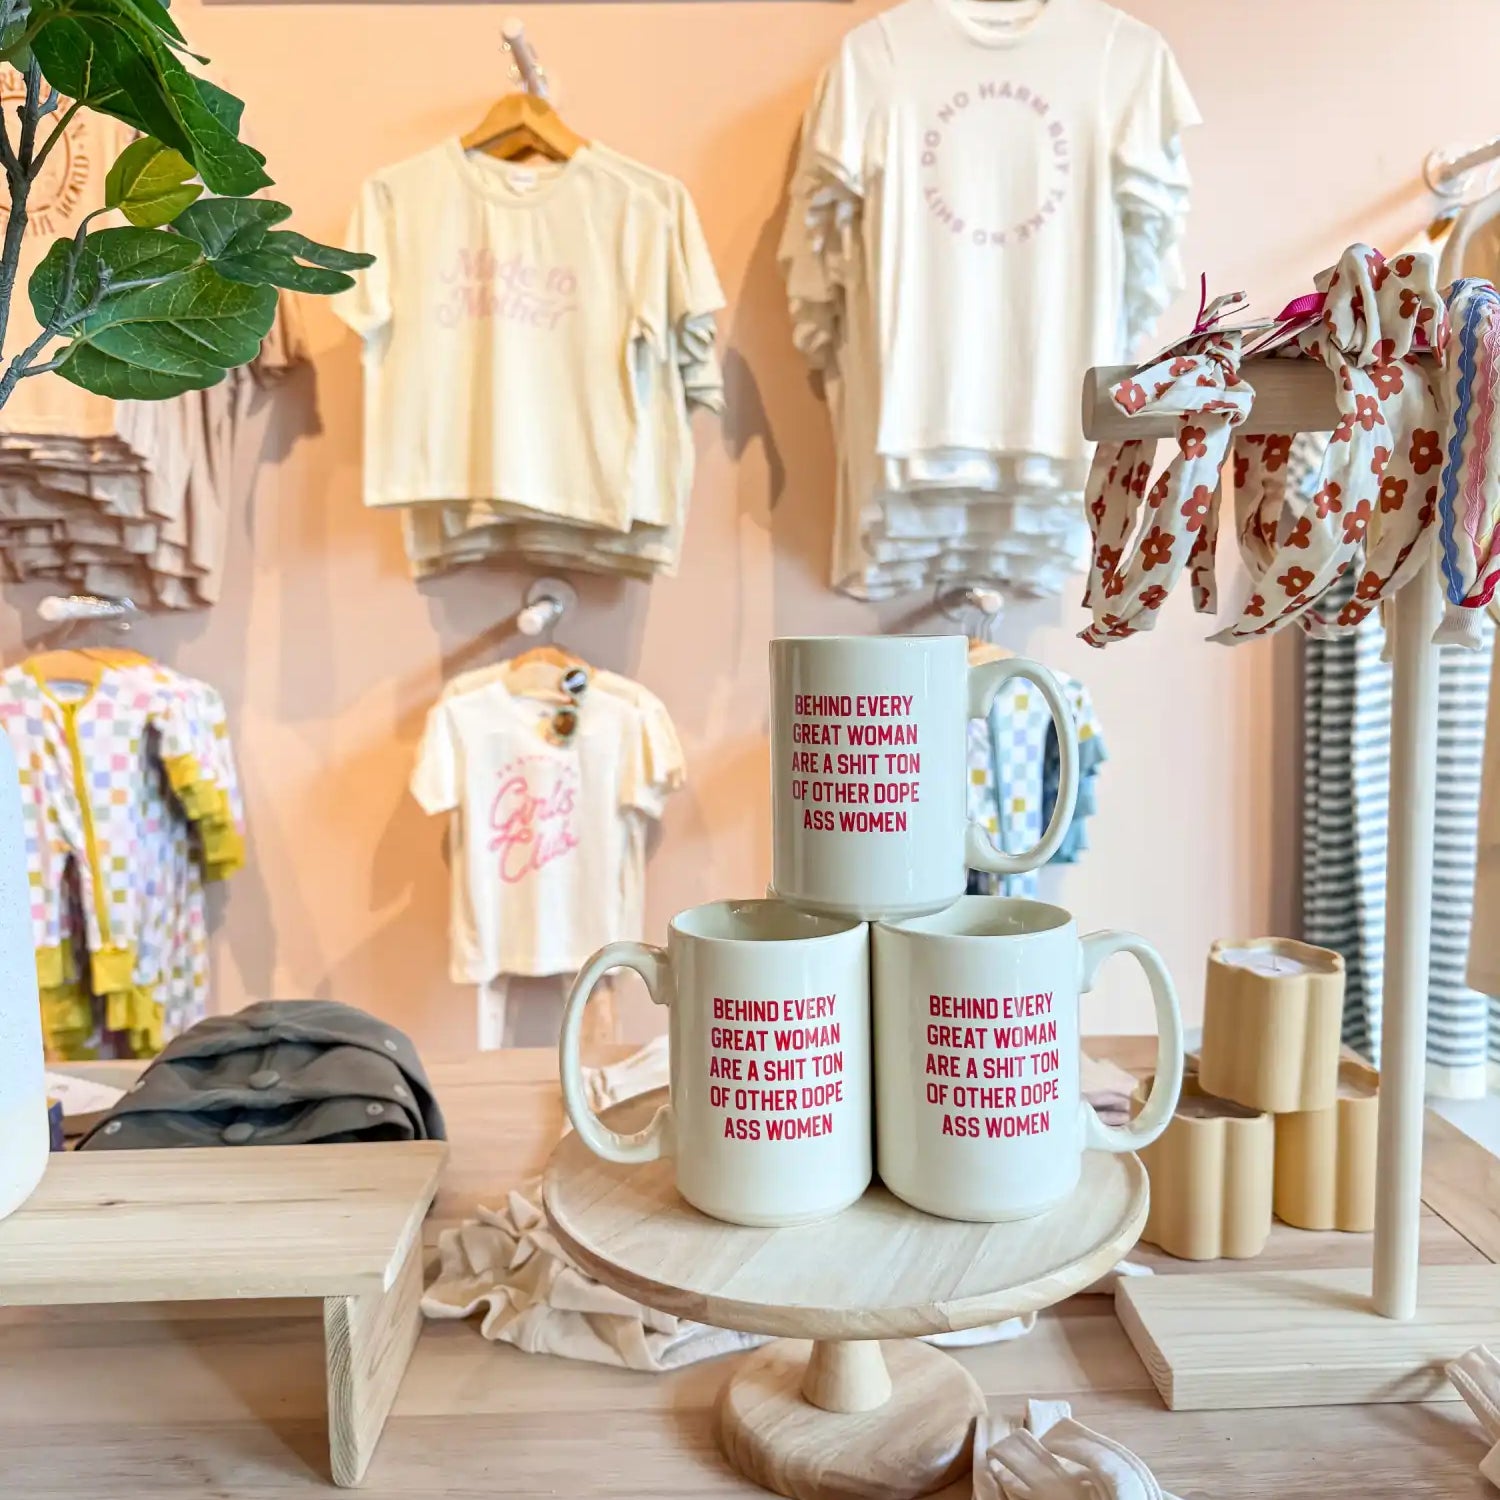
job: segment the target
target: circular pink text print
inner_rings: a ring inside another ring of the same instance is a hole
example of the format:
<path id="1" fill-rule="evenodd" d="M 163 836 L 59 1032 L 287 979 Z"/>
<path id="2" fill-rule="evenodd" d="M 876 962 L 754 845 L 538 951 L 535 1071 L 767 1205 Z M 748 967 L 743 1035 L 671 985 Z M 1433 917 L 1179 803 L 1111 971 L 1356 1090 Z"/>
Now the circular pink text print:
<path id="1" fill-rule="evenodd" d="M 1071 179 L 1072 153 L 1067 128 L 1046 99 L 1028 86 L 1007 80 L 988 80 L 952 92 L 923 130 L 920 157 L 923 198 L 930 215 L 955 238 L 974 246 L 1002 249 L 1028 243 L 1045 229 L 1065 200 Z M 974 166 L 987 160 L 1002 164 L 1000 174 L 987 180 Z"/>

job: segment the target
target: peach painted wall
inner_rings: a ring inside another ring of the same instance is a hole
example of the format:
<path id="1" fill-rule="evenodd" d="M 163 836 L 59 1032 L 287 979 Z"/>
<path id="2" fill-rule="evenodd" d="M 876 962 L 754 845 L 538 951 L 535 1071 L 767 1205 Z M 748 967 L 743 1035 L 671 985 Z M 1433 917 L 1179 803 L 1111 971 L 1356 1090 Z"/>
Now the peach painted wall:
<path id="1" fill-rule="evenodd" d="M 816 74 L 842 34 L 877 3 L 716 2 L 527 5 L 523 15 L 576 128 L 684 178 L 697 199 L 730 304 L 721 322 L 730 397 L 725 422 L 699 419 L 700 473 L 681 577 L 650 586 L 585 579 L 566 641 L 593 661 L 636 676 L 666 700 L 684 739 L 692 778 L 669 812 L 650 870 L 650 936 L 682 905 L 760 890 L 769 871 L 765 653 L 772 634 L 896 629 L 905 611 L 863 607 L 826 589 L 833 463 L 826 417 L 791 346 L 774 251 L 794 130 Z M 502 655 L 527 572 L 472 573 L 416 587 L 406 576 L 396 520 L 360 508 L 358 350 L 324 307 L 308 310 L 316 369 L 282 396 L 274 452 L 235 517 L 226 597 L 209 616 L 145 624 L 137 643 L 222 688 L 231 709 L 251 809 L 253 862 L 219 901 L 215 943 L 219 1009 L 252 997 L 329 995 L 381 1012 L 437 1053 L 472 1045 L 473 997 L 446 983 L 447 878 L 440 830 L 404 792 L 421 721 L 447 673 Z M 1416 6 L 1396 0 L 1129 0 L 1173 44 L 1209 122 L 1189 144 L 1198 186 L 1186 262 L 1272 311 L 1353 236 L 1393 244 L 1423 224 L 1429 205 L 1417 171 L 1430 145 L 1473 142 L 1500 129 L 1491 76 L 1500 55 L 1500 11 L 1491 0 L 1444 0 L 1444 47 L 1422 40 Z M 1228 651 L 1202 643 L 1207 628 L 1176 599 L 1156 635 L 1095 654 L 1073 639 L 1082 617 L 1072 599 L 1014 608 L 1002 632 L 1007 644 L 1080 676 L 1092 687 L 1112 752 L 1087 862 L 1047 882 L 1086 926 L 1133 926 L 1161 945 L 1197 1018 L 1204 951 L 1214 936 L 1289 930 L 1296 913 L 1297 659 L 1290 642 Z M 180 3 L 179 20 L 249 106 L 249 125 L 307 233 L 337 239 L 359 182 L 370 170 L 472 124 L 501 85 L 500 7 L 481 5 Z M 1120 972 L 1088 1002 L 1094 1030 L 1140 1030 L 1149 1013 L 1138 979 Z M 0 652 L 12 659 L 35 632 L 34 591 L 11 589 L 0 612 Z M 551 1008 L 544 995 L 523 1036 L 546 1032 Z M 653 1013 L 629 1006 L 630 1028 L 651 1029 Z"/>

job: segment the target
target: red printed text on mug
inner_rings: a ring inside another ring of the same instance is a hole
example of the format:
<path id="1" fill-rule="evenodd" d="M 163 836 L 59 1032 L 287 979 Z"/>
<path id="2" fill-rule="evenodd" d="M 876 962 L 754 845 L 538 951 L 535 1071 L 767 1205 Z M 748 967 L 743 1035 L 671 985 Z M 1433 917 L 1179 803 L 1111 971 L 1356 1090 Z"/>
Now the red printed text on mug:
<path id="1" fill-rule="evenodd" d="M 854 833 L 907 831 L 909 810 L 920 801 L 921 752 L 918 722 L 913 715 L 914 697 L 910 694 L 793 694 L 789 732 L 792 738 L 788 793 L 800 809 L 800 828 L 810 831 Z"/>
<path id="2" fill-rule="evenodd" d="M 720 1119 L 720 1134 L 728 1140 L 780 1141 L 832 1135 L 837 1120 L 833 1107 L 845 1101 L 844 1057 L 836 994 L 776 999 L 714 998 L 709 1036 L 709 1103 Z"/>
<path id="3" fill-rule="evenodd" d="M 926 1108 L 940 1118 L 942 1135 L 991 1139 L 1009 1139 L 1047 1134 L 1052 1126 L 1052 1109 L 1059 1100 L 1061 1059 L 1051 991 L 1005 996 L 928 996 L 925 1023 L 926 1050 L 923 1062 Z"/>

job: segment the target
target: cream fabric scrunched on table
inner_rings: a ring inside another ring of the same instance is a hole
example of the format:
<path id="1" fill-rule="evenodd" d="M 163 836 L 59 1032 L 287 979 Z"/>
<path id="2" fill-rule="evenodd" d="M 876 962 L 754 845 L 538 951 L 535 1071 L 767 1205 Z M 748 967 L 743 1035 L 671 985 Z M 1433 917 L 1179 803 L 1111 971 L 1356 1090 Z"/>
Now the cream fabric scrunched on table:
<path id="1" fill-rule="evenodd" d="M 1273 633 L 1296 621 L 1317 637 L 1355 628 L 1383 599 L 1393 596 L 1425 562 L 1436 513 L 1440 425 L 1435 391 L 1415 353 L 1419 332 L 1430 349 L 1443 348 L 1447 314 L 1437 290 L 1432 257 L 1407 253 L 1389 262 L 1371 247 L 1357 244 L 1346 250 L 1322 287 L 1327 298 L 1320 320 L 1296 338 L 1303 355 L 1320 360 L 1334 376 L 1340 420 L 1329 442 L 1311 499 L 1287 486 L 1292 434 L 1247 437 L 1235 441 L 1237 536 L 1253 589 L 1234 622 L 1211 638 L 1227 645 Z M 1325 591 L 1363 555 L 1364 562 L 1353 596 L 1331 620 L 1318 608 Z"/>
<path id="2" fill-rule="evenodd" d="M 1028 1401 L 1025 1426 L 1008 1428 L 979 1417 L 974 1438 L 973 1500 L 1130 1500 L 1173 1500 L 1139 1457 L 1119 1443 L 1073 1419 L 1067 1401 Z"/>
<path id="3" fill-rule="evenodd" d="M 1477 1419 L 1491 1447 L 1479 1466 L 1480 1474 L 1500 1489 L 1500 1360 L 1482 1343 L 1446 1366 L 1446 1373 Z"/>
<path id="4" fill-rule="evenodd" d="M 1239 332 L 1210 332 L 1115 385 L 1109 399 L 1126 416 L 1174 414 L 1179 418 L 1176 454 L 1146 494 L 1155 442 L 1135 438 L 1097 448 L 1086 491 L 1086 509 L 1094 545 L 1084 605 L 1092 610 L 1093 622 L 1079 637 L 1094 647 L 1154 628 L 1158 610 L 1185 569 L 1190 569 L 1197 611 L 1212 614 L 1217 601 L 1213 565 L 1220 496 L 1220 473 L 1232 431 L 1249 413 L 1254 391 L 1238 375 L 1243 344 Z M 1209 317 L 1226 298 L 1206 311 Z"/>

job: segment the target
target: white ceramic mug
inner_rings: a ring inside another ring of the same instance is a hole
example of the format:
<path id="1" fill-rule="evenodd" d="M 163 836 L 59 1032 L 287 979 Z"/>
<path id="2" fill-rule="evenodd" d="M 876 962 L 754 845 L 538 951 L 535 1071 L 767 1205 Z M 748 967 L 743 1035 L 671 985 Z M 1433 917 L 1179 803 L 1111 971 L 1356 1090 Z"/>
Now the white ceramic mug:
<path id="1" fill-rule="evenodd" d="M 1034 1217 L 1066 1199 L 1078 1184 L 1085 1149 L 1125 1152 L 1145 1147 L 1165 1129 L 1176 1106 L 1183 1076 L 1183 1030 L 1174 984 L 1156 949 L 1135 934 L 1105 931 L 1079 938 L 1071 913 L 1043 902 L 971 895 L 938 914 L 872 927 L 875 1001 L 877 1160 L 881 1180 L 912 1207 L 959 1220 L 998 1221 Z M 1082 1097 L 1079 994 L 1091 988 L 1102 962 L 1120 951 L 1134 955 L 1147 974 L 1156 1011 L 1158 1047 L 1154 1086 L 1140 1115 L 1126 1127 L 1107 1127 Z"/>
<path id="2" fill-rule="evenodd" d="M 799 1224 L 834 1214 L 860 1198 L 872 1176 L 869 965 L 868 927 L 859 922 L 802 912 L 773 900 L 720 901 L 684 911 L 672 920 L 665 950 L 635 942 L 612 943 L 593 956 L 576 977 L 565 1011 L 560 1049 L 562 1086 L 569 1119 L 587 1146 L 607 1160 L 637 1163 L 673 1155 L 679 1192 L 691 1204 L 715 1218 L 756 1226 Z M 578 1054 L 583 1014 L 590 992 L 608 970 L 626 966 L 639 972 L 655 1002 L 669 1007 L 670 1099 L 642 1132 L 627 1137 L 607 1129 L 589 1108 Z"/>
<path id="3" fill-rule="evenodd" d="M 771 642 L 771 735 L 774 890 L 781 899 L 807 910 L 863 918 L 912 916 L 939 910 L 965 893 L 969 868 L 1010 875 L 1038 867 L 1054 856 L 1071 822 L 1076 801 L 1078 752 L 1075 722 L 1055 678 L 1037 663 L 1015 657 L 969 666 L 966 637 L 956 636 L 782 638 Z M 1025 851 L 1003 852 L 968 815 L 967 733 L 970 718 L 986 718 L 1001 686 L 1020 676 L 1040 691 L 1056 723 L 1060 755 L 1059 791 L 1052 818 L 1040 843 Z"/>

